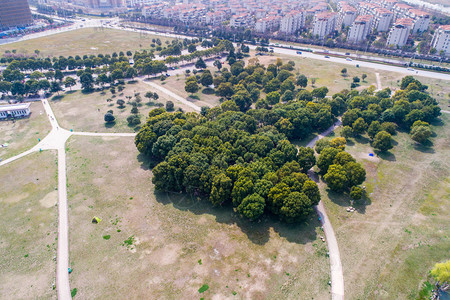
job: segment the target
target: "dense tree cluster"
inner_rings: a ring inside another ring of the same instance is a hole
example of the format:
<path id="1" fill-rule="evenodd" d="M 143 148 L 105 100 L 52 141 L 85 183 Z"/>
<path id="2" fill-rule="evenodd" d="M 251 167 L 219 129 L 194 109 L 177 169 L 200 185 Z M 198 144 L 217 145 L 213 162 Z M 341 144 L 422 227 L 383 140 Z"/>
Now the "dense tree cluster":
<path id="1" fill-rule="evenodd" d="M 285 135 L 264 120 L 270 117 L 275 124 L 278 116 L 274 115 L 270 116 L 263 110 L 250 111 L 246 113 L 234 110 L 224 111 L 219 107 L 208 110 L 204 116 L 194 113 L 169 113 L 162 109 L 157 109 L 150 112 L 148 120 L 137 135 L 135 141 L 139 151 L 160 161 L 153 169 L 153 182 L 157 190 L 189 193 L 199 196 L 207 197 L 213 205 L 225 205 L 230 203 L 239 214 L 251 220 L 257 219 L 266 211 L 273 213 L 289 223 L 303 219 L 312 211 L 312 207 L 320 201 L 320 195 L 317 185 L 304 173 L 315 164 L 314 151 L 303 147 L 299 150 L 287 140 Z"/>
<path id="2" fill-rule="evenodd" d="M 367 132 L 373 143 L 374 148 L 382 151 L 386 151 L 392 148 L 392 142 L 391 135 L 395 134 L 397 127 L 407 130 L 411 130 L 411 137 L 416 141 L 422 143 L 431 135 L 430 129 L 426 125 L 435 120 L 440 114 L 440 109 L 436 101 L 426 91 L 428 87 L 420 82 L 412 76 L 406 76 L 401 80 L 400 89 L 391 96 L 392 91 L 388 88 L 375 93 L 372 89 L 364 90 L 360 93 L 353 91 L 344 96 L 343 92 L 332 97 L 343 97 L 346 101 L 348 108 L 342 117 L 342 121 L 344 128 L 342 135 L 348 137 L 352 135 L 359 135 Z M 425 126 L 418 126 L 415 130 L 413 125 L 418 121 L 426 123 Z"/>

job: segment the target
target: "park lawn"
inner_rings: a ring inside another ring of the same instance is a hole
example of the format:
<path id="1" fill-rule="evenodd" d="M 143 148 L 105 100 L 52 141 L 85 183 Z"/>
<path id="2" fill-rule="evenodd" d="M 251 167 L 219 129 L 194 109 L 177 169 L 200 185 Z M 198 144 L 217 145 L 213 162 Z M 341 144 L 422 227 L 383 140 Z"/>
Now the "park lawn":
<path id="1" fill-rule="evenodd" d="M 164 105 L 169 100 L 173 100 L 158 90 L 159 99 L 156 101 L 152 99 L 150 101 L 144 96 L 148 91 L 155 92 L 154 88 L 140 81 L 125 84 L 125 88 L 121 93 L 116 89 L 114 96 L 109 89 L 105 89 L 103 95 L 102 92 L 83 93 L 79 90 L 66 92 L 60 96 L 53 97 L 49 101 L 60 125 L 68 130 L 92 132 L 133 132 L 139 129 L 139 125 L 135 126 L 128 126 L 127 117 L 131 115 L 132 105 L 127 103 L 121 109 L 116 103 L 117 99 L 121 99 L 128 103 L 126 96 L 132 96 L 131 102 L 134 98 L 135 93 L 140 93 L 142 101 L 138 107 L 139 113 L 141 117 L 141 125 L 144 123 L 148 114 L 152 109 L 157 108 L 154 103 L 160 103 Z M 106 124 L 104 121 L 104 114 L 110 110 L 112 110 L 116 120 L 114 124 Z M 192 109 L 174 101 L 175 107 L 181 107 L 186 111 L 192 111 Z M 113 100 L 107 103 L 107 99 Z"/>
<path id="2" fill-rule="evenodd" d="M 70 277 L 71 288 L 77 288 L 78 296 L 84 299 L 101 297 L 111 299 L 135 298 L 166 299 L 233 298 L 233 293 L 240 299 L 285 299 L 330 298 L 329 265 L 325 244 L 320 241 L 320 226 L 314 214 L 306 224 L 294 225 L 282 224 L 267 217 L 256 223 L 249 223 L 237 217 L 230 208 L 213 208 L 210 203 L 180 194 L 155 193 L 151 180 L 152 173 L 147 168 L 148 163 L 138 154 L 132 138 L 111 137 L 107 138 L 72 137 L 67 144 L 69 214 L 70 222 L 70 260 L 73 271 Z M 98 224 L 90 223 L 94 215 L 103 220 Z M 197 291 L 206 283 L 210 288 L 201 294 Z"/>
<path id="3" fill-rule="evenodd" d="M 353 66 L 307 58 L 300 55 L 295 56 L 276 53 L 272 55 L 257 56 L 260 63 L 266 66 L 269 64 L 274 64 L 277 58 L 281 58 L 283 62 L 294 61 L 295 65 L 293 72 L 295 74 L 302 74 L 308 77 L 308 85 L 306 89 L 311 90 L 319 87 L 326 86 L 329 90 L 328 95 L 332 95 L 346 89 L 350 90 L 350 86 L 354 76 L 358 76 L 361 80 L 360 85 L 357 89 L 360 90 L 373 85 L 377 88 L 376 76 L 373 69 Z M 379 71 L 382 88 L 389 86 L 395 88 L 397 81 L 404 77 L 400 74 L 389 72 Z M 341 75 L 341 71 L 343 68 L 347 68 L 347 76 L 345 77 Z M 255 51 L 251 51 L 251 55 L 247 60 L 254 57 Z M 367 78 L 362 82 L 362 74 L 366 74 Z M 314 86 L 313 86 L 311 81 L 312 77 L 316 79 Z"/>
<path id="4" fill-rule="evenodd" d="M 323 183 L 320 184 L 322 197 L 337 235 L 344 272 L 346 298 L 355 299 L 379 298 L 386 299 L 416 299 L 419 287 L 435 263 L 447 259 L 450 248 L 449 234 L 450 222 L 450 207 L 448 202 L 450 191 L 450 164 L 448 160 L 450 143 L 449 116 L 444 114 L 439 122 L 433 126 L 436 136 L 432 138 L 433 147 L 418 146 L 414 144 L 407 133 L 402 132 L 393 137 L 397 144 L 389 153 L 372 158 L 367 154 L 374 153 L 367 137 L 362 137 L 356 141 L 352 140 L 346 148 L 358 161 L 363 163 L 367 171 L 366 188 L 370 199 L 364 204 L 355 205 L 358 211 L 350 214 L 345 210 L 350 204 L 348 197 L 337 195 L 328 191 Z"/>
<path id="5" fill-rule="evenodd" d="M 56 258 L 57 218 L 57 192 L 55 188 L 57 184 L 56 176 L 56 152 L 47 152 L 35 153 L 0 167 L 0 180 L 3 184 L 0 193 L 0 209 L 2 216 L 0 220 L 0 299 L 56 299 L 56 290 L 52 289 L 55 282 Z"/>
<path id="6" fill-rule="evenodd" d="M 153 39 L 160 38 L 163 47 L 166 40 L 171 41 L 173 38 L 148 34 L 142 34 L 135 32 L 105 28 L 85 28 L 71 31 L 38 38 L 0 46 L 0 54 L 7 50 L 17 50 L 17 53 L 32 55 L 36 49 L 40 51 L 40 57 L 68 56 L 83 55 L 112 54 L 113 52 L 142 50 L 149 49 Z"/>
<path id="7" fill-rule="evenodd" d="M 0 121 L 0 144 L 8 143 L 8 147 L 0 147 L 0 158 L 4 160 L 5 159 L 19 154 L 35 146 L 40 141 L 37 139 L 42 139 L 51 131 L 51 125 L 41 102 L 32 102 L 30 108 L 31 114 L 28 118 L 18 119 L 14 121 Z"/>
<path id="8" fill-rule="evenodd" d="M 450 80 L 445 80 L 431 79 L 418 76 L 417 75 L 417 79 L 424 84 L 429 85 L 427 90 L 433 98 L 434 98 L 439 102 L 439 106 L 444 110 L 450 110 Z"/>
<path id="9" fill-rule="evenodd" d="M 160 80 L 154 80 L 153 82 L 160 85 L 165 88 L 178 95 L 186 99 L 192 95 L 184 90 L 187 77 L 195 75 L 192 72 L 195 66 L 192 66 L 191 72 L 188 76 L 185 73 L 172 75 L 161 82 Z M 190 98 L 190 100 L 196 105 L 200 107 L 205 106 L 210 107 L 214 107 L 220 105 L 219 97 L 214 94 L 207 94 L 202 91 L 206 88 L 199 83 L 199 91 L 193 95 L 199 99 Z M 208 61 L 207 64 L 210 71 L 213 76 L 217 70 L 217 68 L 210 66 L 215 61 Z M 200 77 L 202 73 L 197 73 Z"/>

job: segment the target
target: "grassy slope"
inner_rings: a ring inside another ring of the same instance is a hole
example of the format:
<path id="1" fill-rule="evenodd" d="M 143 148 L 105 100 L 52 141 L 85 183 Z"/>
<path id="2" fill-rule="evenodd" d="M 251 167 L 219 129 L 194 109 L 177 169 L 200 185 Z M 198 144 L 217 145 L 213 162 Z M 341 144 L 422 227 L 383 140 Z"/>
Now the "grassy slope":
<path id="1" fill-rule="evenodd" d="M 55 205 L 57 201 L 56 180 L 56 174 L 55 153 L 48 152 L 35 153 L 4 166 L 0 167 L 0 180 L 3 184 L 0 193 L 0 209 L 2 216 L 0 220 L 0 299 L 47 299 L 56 298 L 56 291 L 52 289 L 52 285 L 55 281 L 56 262 L 52 259 L 56 254 L 57 220 L 57 209 Z"/>

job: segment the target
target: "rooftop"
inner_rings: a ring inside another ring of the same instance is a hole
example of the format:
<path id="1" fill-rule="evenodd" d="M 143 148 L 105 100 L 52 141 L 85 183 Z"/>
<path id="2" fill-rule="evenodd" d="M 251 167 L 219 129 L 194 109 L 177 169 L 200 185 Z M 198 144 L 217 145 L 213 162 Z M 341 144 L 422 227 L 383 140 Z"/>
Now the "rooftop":
<path id="1" fill-rule="evenodd" d="M 26 109 L 28 109 L 30 105 L 30 103 L 19 103 L 21 104 L 16 104 L 0 105 L 0 112 L 15 110 Z"/>

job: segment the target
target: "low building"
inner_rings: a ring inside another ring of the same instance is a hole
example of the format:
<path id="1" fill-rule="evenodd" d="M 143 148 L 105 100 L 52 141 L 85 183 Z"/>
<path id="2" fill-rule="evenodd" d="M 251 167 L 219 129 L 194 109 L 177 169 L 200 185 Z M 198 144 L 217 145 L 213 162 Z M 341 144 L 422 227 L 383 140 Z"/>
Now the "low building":
<path id="1" fill-rule="evenodd" d="M 435 32 L 432 41 L 431 46 L 436 49 L 438 54 L 442 51 L 446 56 L 450 56 L 450 25 L 441 25 Z"/>
<path id="2" fill-rule="evenodd" d="M 403 18 L 397 20 L 391 30 L 388 37 L 386 45 L 391 47 L 391 45 L 401 47 L 405 45 L 407 41 L 411 31 L 413 24 L 413 20 L 409 18 Z"/>
<path id="3" fill-rule="evenodd" d="M 31 114 L 30 107 L 30 103 L 22 103 L 20 104 L 0 105 L 0 119 L 5 119 L 10 117 L 13 118 L 21 118 L 29 116 Z"/>

